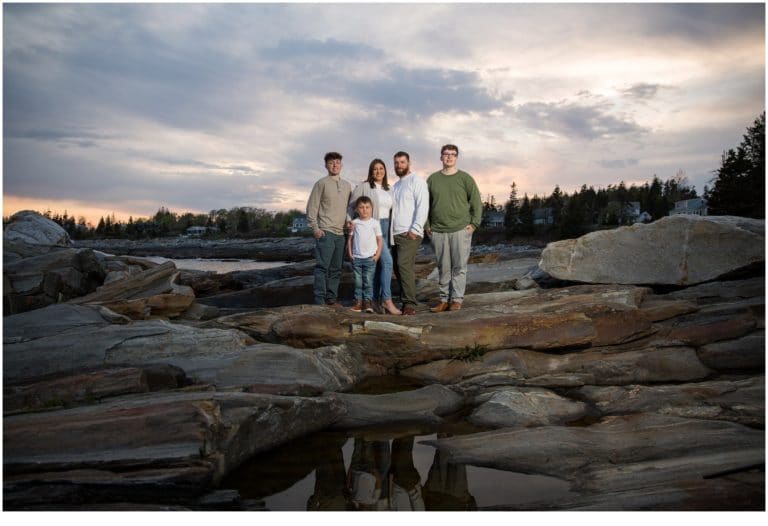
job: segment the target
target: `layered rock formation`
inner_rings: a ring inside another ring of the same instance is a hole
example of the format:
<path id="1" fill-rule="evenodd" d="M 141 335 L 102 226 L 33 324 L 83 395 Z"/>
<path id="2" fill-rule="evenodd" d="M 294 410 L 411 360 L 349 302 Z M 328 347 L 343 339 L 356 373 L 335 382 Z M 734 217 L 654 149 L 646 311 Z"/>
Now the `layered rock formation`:
<path id="1" fill-rule="evenodd" d="M 231 491 L 218 491 L 226 475 L 251 456 L 327 428 L 374 436 L 388 426 L 429 427 L 454 419 L 481 427 L 428 441 L 436 448 L 435 465 L 448 478 L 463 477 L 463 497 L 467 495 L 465 466 L 471 465 L 556 478 L 569 487 L 568 499 L 542 494 L 538 501 L 504 509 L 762 509 L 764 505 L 765 280 L 754 256 L 733 256 L 729 267 L 718 262 L 715 272 L 732 278 L 688 287 L 657 288 L 612 282 L 545 288 L 517 286 L 518 281 L 538 275 L 531 262 L 483 256 L 474 262 L 475 284 L 461 311 L 431 315 L 424 304 L 412 318 L 362 314 L 325 306 L 303 305 L 288 289 L 278 287 L 286 306 L 217 317 L 205 322 L 182 320 L 190 310 L 162 310 L 155 299 L 176 283 L 175 269 L 91 253 L 104 272 L 100 286 L 71 300 L 4 317 L 4 509 L 142 509 L 146 507 L 209 509 L 238 499 Z M 364 395 L 355 389 L 376 375 L 398 375 L 423 388 Z M 696 267 L 689 252 L 669 252 L 663 265 Z M 695 232 L 696 244 L 721 242 L 721 231 L 711 226 Z M 431 262 L 420 267 L 422 299 L 432 295 Z M 617 234 L 637 243 L 651 243 L 642 231 L 627 229 Z M 268 278 L 252 276 L 242 291 L 270 285 Z M 32 245 L 20 244 L 16 261 L 31 259 Z M 650 285 L 650 269 L 637 269 L 638 283 Z M 762 232 L 749 221 L 748 233 Z M 73 249 L 45 247 L 50 252 Z"/>

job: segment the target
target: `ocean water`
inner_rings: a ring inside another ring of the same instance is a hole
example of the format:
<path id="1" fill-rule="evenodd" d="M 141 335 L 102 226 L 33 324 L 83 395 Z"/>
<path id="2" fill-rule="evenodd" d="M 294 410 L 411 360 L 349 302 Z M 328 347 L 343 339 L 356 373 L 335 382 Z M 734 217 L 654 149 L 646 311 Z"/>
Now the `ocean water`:
<path id="1" fill-rule="evenodd" d="M 269 262 L 246 259 L 202 259 L 198 258 L 188 259 L 172 259 L 156 256 L 151 256 L 146 258 L 157 263 L 163 263 L 167 261 L 172 261 L 178 269 L 209 271 L 213 271 L 217 273 L 226 273 L 235 271 L 252 270 L 258 270 L 279 267 L 288 264 L 287 262 Z"/>

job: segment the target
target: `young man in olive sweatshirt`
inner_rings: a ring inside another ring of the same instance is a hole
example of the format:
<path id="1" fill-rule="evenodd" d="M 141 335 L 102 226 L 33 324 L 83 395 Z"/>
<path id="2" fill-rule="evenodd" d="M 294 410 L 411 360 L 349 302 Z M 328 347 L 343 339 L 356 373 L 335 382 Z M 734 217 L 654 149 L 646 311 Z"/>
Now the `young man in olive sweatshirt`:
<path id="1" fill-rule="evenodd" d="M 468 173 L 456 168 L 459 151 L 457 146 L 448 143 L 441 148 L 441 158 L 443 169 L 430 175 L 427 181 L 429 192 L 429 219 L 425 229 L 431 237 L 437 260 L 439 277 L 440 302 L 429 310 L 436 313 L 461 309 L 466 285 L 466 275 L 471 246 L 472 235 L 482 221 L 482 203 L 479 190 L 473 178 Z"/>

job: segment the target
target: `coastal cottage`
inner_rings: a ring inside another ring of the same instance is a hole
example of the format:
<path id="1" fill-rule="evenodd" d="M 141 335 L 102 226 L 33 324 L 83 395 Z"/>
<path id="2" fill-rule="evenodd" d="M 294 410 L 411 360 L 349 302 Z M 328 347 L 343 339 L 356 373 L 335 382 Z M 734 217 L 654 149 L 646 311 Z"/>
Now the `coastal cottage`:
<path id="1" fill-rule="evenodd" d="M 485 210 L 483 214 L 482 226 L 489 228 L 504 228 L 504 217 L 505 215 L 503 211 L 489 210 Z"/>
<path id="2" fill-rule="evenodd" d="M 292 233 L 296 233 L 304 231 L 309 231 L 310 229 L 307 217 L 306 215 L 301 215 L 294 218 L 290 230 Z"/>
<path id="3" fill-rule="evenodd" d="M 683 200 L 675 202 L 674 209 L 670 211 L 670 215 L 678 215 L 689 214 L 705 216 L 708 215 L 707 210 L 706 201 L 702 198 L 694 198 L 692 199 Z"/>

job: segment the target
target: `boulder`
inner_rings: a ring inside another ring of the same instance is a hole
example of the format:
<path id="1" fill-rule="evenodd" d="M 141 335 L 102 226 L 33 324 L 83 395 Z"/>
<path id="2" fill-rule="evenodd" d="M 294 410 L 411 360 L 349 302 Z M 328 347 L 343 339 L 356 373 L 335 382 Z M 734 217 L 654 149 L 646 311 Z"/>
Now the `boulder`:
<path id="1" fill-rule="evenodd" d="M 346 406 L 346 415 L 337 421 L 332 427 L 344 429 L 393 424 L 411 423 L 437 424 L 443 422 L 441 416 L 456 412 L 462 408 L 464 403 L 463 396 L 444 386 L 432 385 L 420 389 L 389 394 L 372 395 L 354 394 L 338 394 L 334 396 Z"/>
<path id="2" fill-rule="evenodd" d="M 507 388 L 490 390 L 476 397 L 475 402 L 480 404 L 473 411 L 468 418 L 470 422 L 476 425 L 497 428 L 528 427 L 546 425 L 562 424 L 580 419 L 590 414 L 589 408 L 582 402 L 574 401 L 560 396 L 550 390 L 541 388 L 522 388 L 511 387 Z"/>
<path id="3" fill-rule="evenodd" d="M 640 224 L 609 230 L 593 232 L 579 238 L 551 243 L 543 251 L 539 267 L 557 279 L 593 283 L 692 285 L 711 280 L 745 267 L 765 261 L 764 221 L 731 216 L 710 216 L 676 215 L 666 217 L 649 224 Z"/>
<path id="4" fill-rule="evenodd" d="M 539 291 L 509 291 L 506 296 L 494 295 L 491 302 L 475 301 L 475 307 L 437 315 L 428 312 L 408 317 L 361 314 L 325 306 L 305 305 L 232 315 L 209 322 L 209 326 L 237 328 L 263 341 L 280 342 L 296 347 L 314 347 L 344 343 L 351 349 L 361 352 L 371 364 L 385 369 L 403 367 L 448 357 L 460 358 L 468 353 L 513 347 L 522 347 L 541 350 L 617 344 L 647 336 L 651 331 L 651 322 L 637 309 L 647 290 L 634 287 L 612 286 L 585 286 L 567 290 Z"/>
<path id="5" fill-rule="evenodd" d="M 741 469 L 760 461 L 764 454 L 764 432 L 729 422 L 642 414 L 628 416 L 606 417 L 600 422 L 586 427 L 568 426 L 547 426 L 519 429 L 504 429 L 421 442 L 437 447 L 454 462 L 527 473 L 537 473 L 575 481 L 588 478 L 588 472 L 615 468 L 621 472 L 621 468 L 641 465 L 646 469 L 653 469 L 654 465 L 667 463 L 671 460 L 679 466 L 683 458 L 693 462 L 696 457 L 749 452 L 746 456 L 735 457 L 729 462 L 726 455 L 714 470 L 703 473 L 711 475 L 732 469 Z M 630 470 L 624 476 L 630 486 L 633 474 Z M 667 471 L 667 476 L 675 477 L 674 472 Z"/>
<path id="6" fill-rule="evenodd" d="M 102 307 L 62 304 L 4 319 L 4 381 L 17 383 L 52 374 L 59 374 L 86 369 L 122 366 L 143 367 L 152 364 L 168 364 L 182 369 L 191 380 L 200 383 L 211 383 L 220 388 L 248 387 L 255 391 L 266 389 L 270 392 L 294 392 L 302 385 L 314 392 L 344 390 L 349 388 L 366 375 L 363 359 L 342 346 L 308 350 L 299 350 L 276 344 L 253 345 L 253 340 L 236 330 L 204 329 L 171 323 L 162 320 L 130 321 Z"/>
<path id="7" fill-rule="evenodd" d="M 765 367 L 765 330 L 758 330 L 743 337 L 704 345 L 697 350 L 700 360 L 708 367 L 719 371 L 763 371 Z"/>
<path id="8" fill-rule="evenodd" d="M 655 413 L 683 417 L 730 421 L 757 427 L 764 427 L 765 378 L 763 375 L 743 380 L 726 380 L 669 385 L 636 385 L 603 387 L 591 386 L 582 387 L 576 393 L 579 398 L 592 403 L 602 414 L 615 415 L 637 413 Z"/>
<path id="9" fill-rule="evenodd" d="M 127 394 L 148 392 L 152 390 L 174 388 L 184 385 L 186 381 L 183 371 L 171 366 L 156 366 L 147 368 L 128 367 L 110 368 L 81 372 L 68 375 L 58 375 L 29 382 L 12 385 L 6 382 L 3 389 L 3 412 L 6 414 L 64 407 L 88 403 L 94 403 L 105 398 Z"/>
<path id="10" fill-rule="evenodd" d="M 254 454 L 271 449 L 295 438 L 327 427 L 343 414 L 344 408 L 338 401 L 328 397 L 312 398 L 285 397 L 233 392 L 171 392 L 134 395 L 112 399 L 99 404 L 57 411 L 6 416 L 3 424 L 4 506 L 14 508 L 16 491 L 22 499 L 28 486 L 44 484 L 87 487 L 91 501 L 106 497 L 118 502 L 133 498 L 165 503 L 180 495 L 199 495 L 212 485 L 217 485 L 223 476 Z M 53 491 L 48 505 L 56 505 Z"/>
<path id="11" fill-rule="evenodd" d="M 609 348 L 603 347 L 564 354 L 552 354 L 522 349 L 508 349 L 489 352 L 474 360 L 438 360 L 404 369 L 399 374 L 425 382 L 456 383 L 466 388 L 508 385 L 550 387 L 570 387 L 586 385 L 623 385 L 636 383 L 702 380 L 711 373 L 699 360 L 694 349 L 685 347 L 647 348 Z"/>
<path id="12" fill-rule="evenodd" d="M 73 244 L 67 232 L 58 224 L 37 212 L 27 210 L 18 212 L 12 216 L 10 222 L 4 229 L 4 240 L 15 241 L 33 245 L 56 245 L 66 247 L 72 246 Z"/>
<path id="13" fill-rule="evenodd" d="M 43 307 L 90 293 L 103 283 L 107 271 L 91 249 L 57 248 L 39 254 L 3 263 L 5 314 L 15 314 Z"/>
<path id="14" fill-rule="evenodd" d="M 177 317 L 191 306 L 195 299 L 194 292 L 190 287 L 176 284 L 178 273 L 173 262 L 169 261 L 114 281 L 106 283 L 90 294 L 70 300 L 70 303 L 100 305 L 106 307 L 115 312 L 137 319 L 146 319 L 151 316 L 172 318 Z"/>
<path id="15" fill-rule="evenodd" d="M 254 340 L 237 331 L 196 329 L 159 320 L 134 322 L 102 307 L 59 304 L 42 309 L 3 318 L 3 377 L 5 382 L 19 382 L 47 375 L 109 366 L 169 363 L 185 368 L 190 362 L 195 364 L 195 371 L 209 379 L 217 366 L 215 357 L 235 355 Z M 185 352 L 188 357 L 185 363 Z"/>

